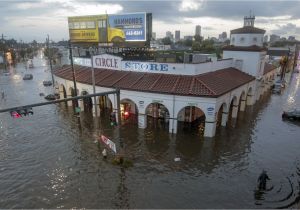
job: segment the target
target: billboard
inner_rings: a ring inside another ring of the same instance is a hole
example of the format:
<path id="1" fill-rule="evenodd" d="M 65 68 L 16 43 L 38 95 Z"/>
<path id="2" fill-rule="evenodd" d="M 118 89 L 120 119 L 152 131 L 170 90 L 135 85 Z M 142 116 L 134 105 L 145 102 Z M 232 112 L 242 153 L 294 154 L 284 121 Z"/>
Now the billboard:
<path id="1" fill-rule="evenodd" d="M 149 15 L 145 13 L 130 13 L 132 14 L 108 15 L 102 15 L 82 16 L 68 17 L 69 33 L 71 42 L 76 43 L 86 42 L 89 43 L 117 43 L 140 42 L 145 42 L 149 39 L 148 35 L 149 31 L 148 29 L 150 26 L 147 22 Z"/>
<path id="2" fill-rule="evenodd" d="M 125 40 L 130 42 L 131 41 L 146 41 L 146 13 L 137 13 L 135 14 L 114 15 L 110 15 L 108 18 L 110 27 L 115 28 L 121 29 L 125 34 Z"/>

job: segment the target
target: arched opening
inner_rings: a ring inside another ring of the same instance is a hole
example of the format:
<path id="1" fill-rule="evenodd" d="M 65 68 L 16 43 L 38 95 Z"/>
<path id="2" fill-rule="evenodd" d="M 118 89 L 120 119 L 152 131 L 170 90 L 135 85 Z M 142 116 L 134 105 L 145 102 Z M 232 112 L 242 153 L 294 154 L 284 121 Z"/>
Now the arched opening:
<path id="1" fill-rule="evenodd" d="M 122 99 L 120 102 L 120 107 L 121 117 L 123 121 L 126 121 L 136 123 L 137 121 L 138 113 L 138 109 L 136 105 L 132 100 L 128 99 Z"/>
<path id="2" fill-rule="evenodd" d="M 88 98 L 83 98 L 83 101 L 84 111 L 92 111 L 93 105 L 92 98 L 90 97 L 86 97 Z M 86 91 L 82 91 L 81 95 L 87 95 L 90 94 Z"/>
<path id="3" fill-rule="evenodd" d="M 238 113 L 238 101 L 236 96 L 234 96 L 231 101 L 228 114 L 228 121 L 227 125 L 234 127 Z"/>
<path id="4" fill-rule="evenodd" d="M 223 103 L 219 109 L 217 114 L 216 125 L 218 127 L 222 126 L 226 126 L 227 117 L 228 113 L 227 112 L 227 107 L 226 103 Z"/>
<path id="5" fill-rule="evenodd" d="M 111 101 L 107 95 L 102 95 L 104 96 L 100 96 L 99 95 L 98 100 L 100 111 L 102 114 L 106 114 L 106 113 L 110 114 L 112 111 L 112 103 Z"/>
<path id="6" fill-rule="evenodd" d="M 178 120 L 178 125 L 179 129 L 177 130 L 182 130 L 185 132 L 194 132 L 199 133 L 202 135 L 204 134 L 205 126 L 205 118 L 206 120 L 205 114 L 201 109 L 195 106 L 187 106 L 185 107 L 179 111 L 177 118 Z"/>
<path id="7" fill-rule="evenodd" d="M 157 103 L 152 103 L 147 106 L 146 111 L 147 119 L 147 123 L 148 127 L 164 129 L 167 129 L 168 131 L 169 119 L 170 115 L 168 110 L 163 104 Z"/>

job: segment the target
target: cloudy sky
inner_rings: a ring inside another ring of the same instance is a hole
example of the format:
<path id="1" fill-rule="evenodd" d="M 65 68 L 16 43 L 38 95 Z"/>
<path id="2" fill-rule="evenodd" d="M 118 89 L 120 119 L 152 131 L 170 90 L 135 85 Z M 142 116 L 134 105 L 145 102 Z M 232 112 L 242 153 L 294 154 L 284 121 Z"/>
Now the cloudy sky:
<path id="1" fill-rule="evenodd" d="M 195 32 L 195 25 L 201 25 L 202 29 L 202 34 L 205 38 L 214 36 L 217 37 L 221 32 L 225 31 L 229 34 L 232 29 L 242 27 L 243 23 L 243 16 L 249 15 L 250 9 L 256 16 L 255 26 L 266 30 L 268 35 L 275 33 L 281 36 L 296 36 L 300 41 L 300 1 L 275 0 L 271 1 L 254 0 L 250 1 L 242 0 L 229 1 L 223 0 L 168 0 L 164 1 L 152 0 L 112 0 L 108 1 L 100 0 L 27 0 L 0 0 L 0 35 L 3 33 L 8 39 L 12 38 L 28 42 L 33 40 L 44 41 L 48 33 L 52 40 L 58 41 L 69 37 L 68 33 L 67 18 L 69 16 L 104 14 L 112 14 L 138 12 L 148 12 L 153 14 L 153 31 L 156 32 L 158 38 L 165 36 L 166 31 L 170 31 L 174 33 L 175 30 L 181 30 L 181 38 L 185 35 L 193 35 Z"/>

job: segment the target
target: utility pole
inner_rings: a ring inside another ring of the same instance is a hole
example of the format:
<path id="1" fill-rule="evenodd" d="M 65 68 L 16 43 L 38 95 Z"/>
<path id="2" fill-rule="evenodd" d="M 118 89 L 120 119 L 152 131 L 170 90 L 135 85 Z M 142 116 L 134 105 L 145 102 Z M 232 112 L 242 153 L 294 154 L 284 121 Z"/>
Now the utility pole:
<path id="1" fill-rule="evenodd" d="M 48 56 L 49 60 L 50 68 L 52 78 L 52 82 L 53 88 L 55 86 L 54 81 L 53 71 L 52 66 L 52 55 L 49 45 L 50 40 L 49 39 L 49 34 L 47 34 L 47 42 Z"/>
<path id="2" fill-rule="evenodd" d="M 75 98 L 77 95 L 77 89 L 76 80 L 76 76 L 74 67 L 73 62 L 73 58 L 72 51 L 71 40 L 69 40 L 69 46 L 70 62 L 71 65 L 73 76 L 74 92 Z M 78 107 L 78 101 L 76 98 L 75 103 L 75 108 Z"/>
<path id="3" fill-rule="evenodd" d="M 90 51 L 91 59 L 92 75 L 93 90 L 93 94 L 97 93 L 96 92 L 95 83 L 95 75 L 93 63 L 93 55 Z M 96 118 L 98 116 L 97 105 L 97 100 L 95 95 L 94 100 L 94 104 L 95 114 Z"/>

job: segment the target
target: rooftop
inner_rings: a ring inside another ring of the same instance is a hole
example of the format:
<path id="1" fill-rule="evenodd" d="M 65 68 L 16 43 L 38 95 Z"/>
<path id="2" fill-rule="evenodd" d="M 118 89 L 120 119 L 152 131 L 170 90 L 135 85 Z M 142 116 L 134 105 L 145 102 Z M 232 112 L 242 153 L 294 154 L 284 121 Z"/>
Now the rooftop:
<path id="1" fill-rule="evenodd" d="M 250 34 L 248 33 L 257 34 L 264 34 L 266 31 L 262 29 L 257 28 L 252 26 L 244 26 L 244 27 L 232 30 L 231 29 L 231 34 Z"/>
<path id="2" fill-rule="evenodd" d="M 162 94 L 169 94 L 191 96 L 214 97 L 220 96 L 230 91 L 255 79 L 254 77 L 232 67 L 197 75 L 177 75 L 169 74 L 136 72 L 128 71 L 122 71 L 103 69 L 95 69 L 95 76 L 96 86 L 125 89 L 126 90 L 161 93 Z M 76 76 L 76 81 L 85 84 L 92 84 L 91 69 L 90 67 L 75 66 Z M 72 80 L 72 70 L 69 65 L 55 70 L 54 73 L 57 76 L 68 80 Z"/>

